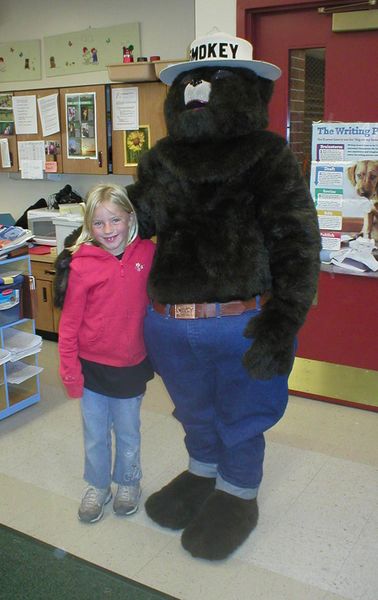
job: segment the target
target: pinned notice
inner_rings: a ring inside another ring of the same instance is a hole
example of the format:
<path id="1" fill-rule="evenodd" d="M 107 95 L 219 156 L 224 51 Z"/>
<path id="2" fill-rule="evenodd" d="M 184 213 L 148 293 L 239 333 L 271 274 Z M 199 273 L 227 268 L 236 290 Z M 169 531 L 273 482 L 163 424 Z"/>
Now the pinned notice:
<path id="1" fill-rule="evenodd" d="M 16 134 L 37 134 L 37 123 L 36 95 L 31 95 L 29 96 L 12 96 L 12 103 L 15 122 Z"/>
<path id="2" fill-rule="evenodd" d="M 9 168 L 11 167 L 11 163 L 9 149 L 9 145 L 8 140 L 7 138 L 4 138 L 0 139 L 0 154 L 1 162 L 0 166 L 2 166 L 2 168 Z"/>

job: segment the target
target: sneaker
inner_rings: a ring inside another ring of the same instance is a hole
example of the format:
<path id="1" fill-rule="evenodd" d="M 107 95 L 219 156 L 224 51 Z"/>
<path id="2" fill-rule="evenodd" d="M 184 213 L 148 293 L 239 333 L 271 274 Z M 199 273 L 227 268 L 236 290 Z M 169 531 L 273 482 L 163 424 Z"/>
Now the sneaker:
<path id="1" fill-rule="evenodd" d="M 88 486 L 85 491 L 78 511 L 78 516 L 81 521 L 88 523 L 93 523 L 101 519 L 104 513 L 104 506 L 111 500 L 112 496 L 111 488 L 100 489 L 93 486 Z"/>
<path id="2" fill-rule="evenodd" d="M 113 506 L 114 513 L 118 516 L 125 516 L 130 515 L 134 513 L 138 510 L 138 505 L 141 494 L 141 488 L 139 484 L 135 486 L 125 486 L 119 485 L 116 494 L 114 501 Z"/>

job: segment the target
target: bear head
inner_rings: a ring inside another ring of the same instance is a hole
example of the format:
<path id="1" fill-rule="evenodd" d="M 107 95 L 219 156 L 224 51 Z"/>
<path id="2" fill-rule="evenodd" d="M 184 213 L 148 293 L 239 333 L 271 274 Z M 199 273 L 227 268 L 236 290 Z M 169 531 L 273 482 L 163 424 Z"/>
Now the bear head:
<path id="1" fill-rule="evenodd" d="M 168 132 L 172 138 L 193 142 L 208 139 L 233 138 L 249 134 L 255 130 L 266 128 L 268 123 L 268 106 L 273 90 L 274 82 L 259 76 L 252 71 L 244 68 L 216 67 L 200 67 L 183 73 L 177 76 L 170 88 L 165 103 L 165 116 Z"/>

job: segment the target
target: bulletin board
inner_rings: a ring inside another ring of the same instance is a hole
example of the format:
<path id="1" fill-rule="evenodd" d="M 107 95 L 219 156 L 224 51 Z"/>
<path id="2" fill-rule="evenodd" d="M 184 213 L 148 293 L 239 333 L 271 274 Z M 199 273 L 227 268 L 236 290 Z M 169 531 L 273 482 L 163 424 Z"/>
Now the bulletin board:
<path id="1" fill-rule="evenodd" d="M 127 23 L 121 25 L 99 28 L 94 28 L 52 36 L 44 37 L 44 64 L 47 77 L 70 75 L 71 74 L 106 70 L 109 63 L 122 63 L 123 47 L 131 45 L 134 47 L 133 53 L 136 57 L 140 55 L 140 34 L 139 23 Z"/>
<path id="2" fill-rule="evenodd" d="M 0 83 L 4 82 L 19 81 L 28 81 L 41 79 L 41 49 L 40 40 L 31 40 L 27 41 L 13 41 L 0 44 Z"/>

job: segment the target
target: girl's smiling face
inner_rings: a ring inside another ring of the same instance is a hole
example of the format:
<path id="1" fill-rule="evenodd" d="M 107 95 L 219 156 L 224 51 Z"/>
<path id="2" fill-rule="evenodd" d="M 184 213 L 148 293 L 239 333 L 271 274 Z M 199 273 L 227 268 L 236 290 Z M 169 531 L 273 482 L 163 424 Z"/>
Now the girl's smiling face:
<path id="1" fill-rule="evenodd" d="M 122 253 L 127 245 L 129 232 L 129 224 L 131 215 L 118 206 L 109 201 L 104 201 L 94 211 L 92 223 L 92 233 L 93 237 L 101 247 L 116 256 Z"/>

